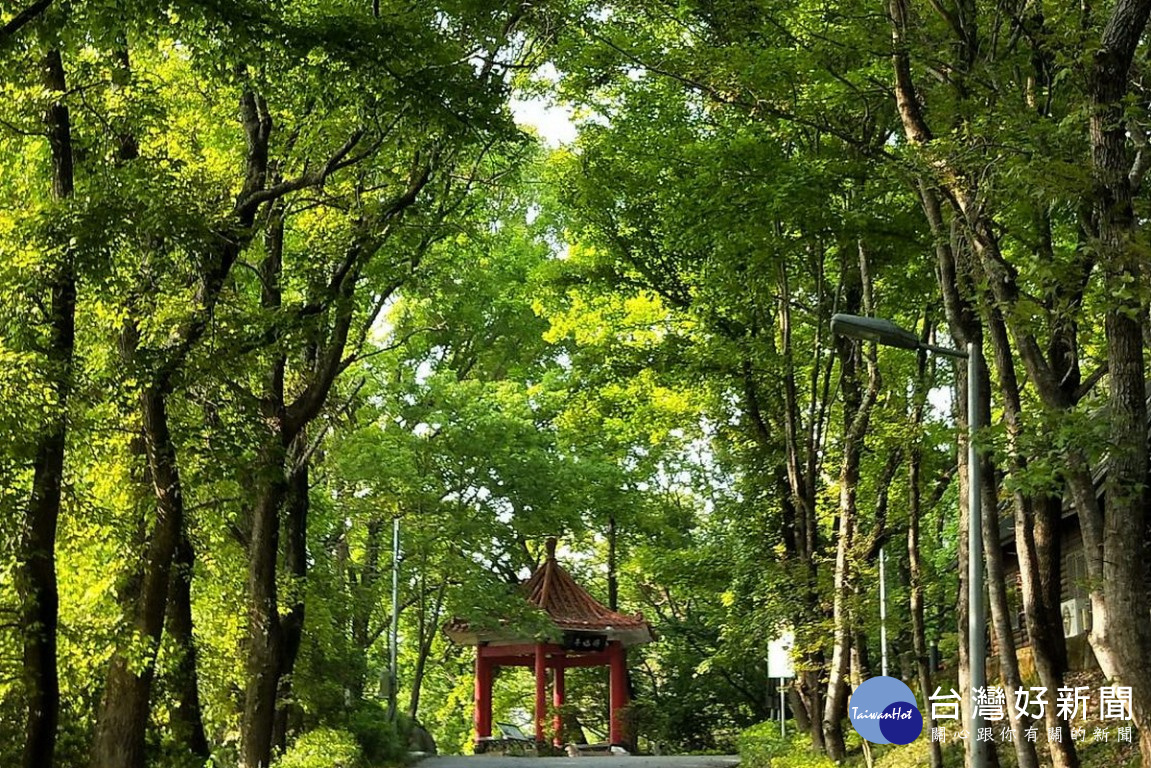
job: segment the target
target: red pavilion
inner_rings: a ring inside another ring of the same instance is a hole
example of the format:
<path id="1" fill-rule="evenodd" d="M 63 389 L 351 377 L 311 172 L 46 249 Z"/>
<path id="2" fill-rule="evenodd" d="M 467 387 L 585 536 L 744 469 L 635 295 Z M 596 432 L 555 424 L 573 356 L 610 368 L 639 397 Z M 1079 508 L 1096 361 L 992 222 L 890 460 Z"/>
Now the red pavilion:
<path id="1" fill-rule="evenodd" d="M 629 702 L 626 674 L 626 648 L 654 640 L 652 630 L 641 614 L 627 615 L 611 610 L 592 597 L 557 561 L 555 555 L 556 542 L 554 538 L 547 541 L 547 557 L 522 587 L 527 600 L 545 613 L 557 629 L 562 643 L 544 642 L 516 635 L 508 630 L 481 631 L 472 629 L 465 620 L 454 619 L 447 624 L 445 632 L 456 644 L 477 646 L 475 681 L 475 721 L 477 752 L 492 738 L 492 695 L 493 673 L 498 666 L 521 666 L 534 668 L 535 684 L 534 723 L 536 744 L 544 744 L 547 707 L 547 670 L 553 670 L 552 704 L 557 710 L 564 705 L 564 672 L 566 668 L 606 666 L 610 668 L 609 704 L 611 745 L 622 745 L 626 739 L 621 711 Z M 561 719 L 557 713 L 553 724 L 556 745 L 560 747 Z"/>

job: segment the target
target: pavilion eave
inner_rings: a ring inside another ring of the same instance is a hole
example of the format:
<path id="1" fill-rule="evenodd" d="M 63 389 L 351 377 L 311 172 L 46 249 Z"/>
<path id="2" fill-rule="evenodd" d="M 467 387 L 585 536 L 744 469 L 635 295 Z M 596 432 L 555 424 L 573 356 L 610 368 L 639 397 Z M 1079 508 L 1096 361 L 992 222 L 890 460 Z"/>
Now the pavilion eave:
<path id="1" fill-rule="evenodd" d="M 444 631 L 448 638 L 458 645 L 469 646 L 490 646 L 513 645 L 538 642 L 543 639 L 510 632 L 472 630 L 458 625 L 445 628 Z M 558 632 L 568 631 L 602 635 L 609 641 L 616 641 L 626 648 L 655 641 L 654 632 L 648 624 L 642 626 L 622 628 L 576 627 L 557 627 Z"/>

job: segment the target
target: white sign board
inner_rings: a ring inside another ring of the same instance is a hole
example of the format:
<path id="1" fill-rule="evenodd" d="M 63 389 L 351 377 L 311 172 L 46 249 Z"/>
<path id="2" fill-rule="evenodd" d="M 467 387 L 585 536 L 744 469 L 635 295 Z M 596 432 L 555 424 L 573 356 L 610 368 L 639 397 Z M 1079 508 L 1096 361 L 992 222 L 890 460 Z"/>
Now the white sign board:
<path id="1" fill-rule="evenodd" d="M 794 665 L 791 656 L 791 652 L 794 645 L 794 634 L 790 631 L 785 631 L 777 638 L 768 642 L 768 675 L 772 678 L 791 678 L 795 677 Z"/>

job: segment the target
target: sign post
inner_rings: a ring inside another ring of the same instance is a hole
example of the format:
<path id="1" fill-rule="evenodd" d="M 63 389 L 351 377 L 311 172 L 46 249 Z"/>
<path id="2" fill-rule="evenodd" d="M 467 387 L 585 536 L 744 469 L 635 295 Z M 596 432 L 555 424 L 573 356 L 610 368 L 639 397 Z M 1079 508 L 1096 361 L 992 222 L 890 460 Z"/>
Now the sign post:
<path id="1" fill-rule="evenodd" d="M 785 682 L 787 678 L 795 678 L 794 666 L 791 656 L 791 651 L 794 645 L 794 634 L 789 630 L 781 633 L 779 637 L 768 642 L 768 678 L 778 678 L 780 702 L 779 716 L 781 736 L 786 736 L 785 716 L 786 702 Z"/>

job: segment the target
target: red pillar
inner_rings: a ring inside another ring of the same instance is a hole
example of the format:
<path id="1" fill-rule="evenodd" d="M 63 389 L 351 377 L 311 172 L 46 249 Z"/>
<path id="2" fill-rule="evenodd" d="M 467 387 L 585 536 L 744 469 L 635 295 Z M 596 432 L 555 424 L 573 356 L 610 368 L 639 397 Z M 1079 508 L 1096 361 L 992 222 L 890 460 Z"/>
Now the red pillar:
<path id="1" fill-rule="evenodd" d="M 535 678 L 536 690 L 535 713 L 535 739 L 538 745 L 544 743 L 544 726 L 546 715 L 546 663 L 544 647 L 543 643 L 537 643 L 535 650 Z"/>
<path id="2" fill-rule="evenodd" d="M 610 646 L 610 684 L 609 689 L 610 727 L 609 740 L 612 745 L 622 745 L 625 740 L 623 719 L 620 710 L 628 704 L 628 695 L 626 677 L 626 652 L 621 643 L 613 642 Z"/>
<path id="3" fill-rule="evenodd" d="M 555 746 L 563 747 L 563 720 L 560 710 L 564 705 L 565 701 L 564 678 L 565 670 L 564 659 L 562 655 L 555 663 L 554 671 L 553 696 L 553 707 L 556 711 L 553 723 L 555 736 L 554 741 Z"/>
<path id="4" fill-rule="evenodd" d="M 490 737 L 492 725 L 492 663 L 480 655 L 480 648 L 477 646 L 477 653 L 475 679 L 475 709 L 474 720 L 477 740 Z"/>

